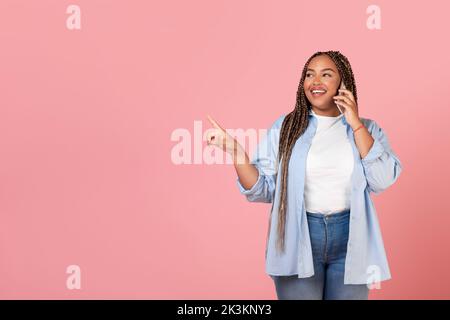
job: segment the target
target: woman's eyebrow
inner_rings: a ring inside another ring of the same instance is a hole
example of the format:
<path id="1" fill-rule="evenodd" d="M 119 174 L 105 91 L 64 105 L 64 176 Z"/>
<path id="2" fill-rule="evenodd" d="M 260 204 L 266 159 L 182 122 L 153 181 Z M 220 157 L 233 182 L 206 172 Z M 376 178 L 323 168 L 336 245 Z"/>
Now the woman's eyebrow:
<path id="1" fill-rule="evenodd" d="M 325 71 L 330 70 L 328 71 L 336 72 L 332 69 L 330 68 L 326 68 L 321 70 L 322 72 Z M 314 73 L 314 70 L 309 68 L 308 67 L 307 71 L 313 71 Z"/>

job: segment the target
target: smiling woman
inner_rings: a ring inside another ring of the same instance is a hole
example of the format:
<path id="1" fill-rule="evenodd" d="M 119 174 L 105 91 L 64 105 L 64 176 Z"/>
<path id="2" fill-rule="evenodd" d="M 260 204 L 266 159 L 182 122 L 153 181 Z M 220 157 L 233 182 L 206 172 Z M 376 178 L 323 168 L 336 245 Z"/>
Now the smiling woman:
<path id="1" fill-rule="evenodd" d="M 251 202 L 272 202 L 266 244 L 266 272 L 272 277 L 279 299 L 367 299 L 369 288 L 391 278 L 374 204 L 369 196 L 370 192 L 379 193 L 391 186 L 398 178 L 402 169 L 400 161 L 391 148 L 386 135 L 374 120 L 359 117 L 355 79 L 348 59 L 338 51 L 318 52 L 312 55 L 304 66 L 297 92 L 296 104 L 293 111 L 286 115 L 281 115 L 268 130 L 267 135 L 259 144 L 251 161 L 246 154 L 244 163 L 235 163 L 238 189 Z M 242 152 L 242 148 L 214 121 L 217 132 L 208 138 L 208 143 L 216 145 L 231 153 Z"/>

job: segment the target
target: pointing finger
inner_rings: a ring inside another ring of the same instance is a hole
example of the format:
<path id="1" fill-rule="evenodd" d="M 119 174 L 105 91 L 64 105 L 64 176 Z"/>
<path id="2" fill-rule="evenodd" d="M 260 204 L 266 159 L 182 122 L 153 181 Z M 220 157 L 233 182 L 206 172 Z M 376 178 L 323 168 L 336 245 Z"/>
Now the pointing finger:
<path id="1" fill-rule="evenodd" d="M 223 130 L 223 128 L 213 119 L 208 115 L 208 117 L 207 115 L 208 119 L 210 122 L 215 128 Z"/>

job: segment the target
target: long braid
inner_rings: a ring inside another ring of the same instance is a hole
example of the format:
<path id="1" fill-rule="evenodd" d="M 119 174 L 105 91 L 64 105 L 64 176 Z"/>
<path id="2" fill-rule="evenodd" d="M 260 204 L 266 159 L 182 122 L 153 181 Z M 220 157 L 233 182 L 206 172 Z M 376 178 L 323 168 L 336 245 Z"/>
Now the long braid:
<path id="1" fill-rule="evenodd" d="M 304 92 L 304 82 L 309 62 L 315 57 L 322 54 L 328 55 L 334 62 L 345 85 L 353 94 L 357 104 L 357 93 L 355 81 L 351 66 L 347 58 L 338 51 L 318 51 L 311 56 L 307 61 L 304 66 L 298 87 L 295 106 L 294 110 L 287 114 L 281 126 L 278 155 L 278 161 L 281 165 L 281 180 L 280 205 L 278 211 L 278 221 L 277 230 L 278 234 L 277 245 L 278 250 L 284 252 L 285 246 L 285 229 L 288 198 L 287 200 L 287 183 L 289 163 L 292 151 L 296 141 L 304 132 L 308 126 L 309 120 L 308 116 L 310 108 L 310 104 Z"/>

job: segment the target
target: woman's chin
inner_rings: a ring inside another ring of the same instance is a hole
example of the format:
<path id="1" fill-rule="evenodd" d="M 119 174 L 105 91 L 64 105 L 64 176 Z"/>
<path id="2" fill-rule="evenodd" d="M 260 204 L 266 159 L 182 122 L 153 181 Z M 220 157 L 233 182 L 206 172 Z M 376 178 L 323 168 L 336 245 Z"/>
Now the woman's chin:
<path id="1" fill-rule="evenodd" d="M 330 109 L 331 108 L 329 107 L 334 105 L 334 102 L 330 100 L 326 101 L 320 101 L 320 102 L 312 100 L 311 105 L 317 108 L 318 109 L 325 111 Z"/>
<path id="2" fill-rule="evenodd" d="M 334 102 L 332 98 L 333 97 L 324 96 L 321 96 L 317 97 L 307 97 L 307 98 L 312 105 L 320 107 L 321 106 L 325 106 L 329 105 Z"/>

